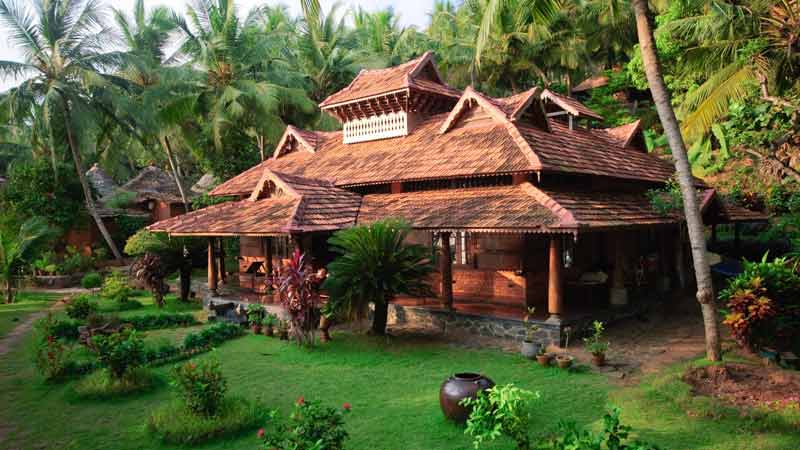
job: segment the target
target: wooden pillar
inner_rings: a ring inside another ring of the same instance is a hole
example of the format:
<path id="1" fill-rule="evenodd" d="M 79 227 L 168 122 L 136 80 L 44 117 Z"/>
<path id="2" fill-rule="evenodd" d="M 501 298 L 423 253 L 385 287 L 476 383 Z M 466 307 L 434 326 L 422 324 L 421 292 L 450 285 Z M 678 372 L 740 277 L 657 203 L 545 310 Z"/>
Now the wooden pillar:
<path id="1" fill-rule="evenodd" d="M 625 236 L 623 232 L 619 232 L 612 234 L 614 243 L 614 269 L 612 275 L 610 294 L 610 302 L 612 306 L 622 306 L 627 305 L 628 301 L 627 290 L 625 286 Z"/>
<path id="2" fill-rule="evenodd" d="M 449 310 L 453 310 L 453 290 L 452 267 L 452 253 L 450 243 L 451 232 L 443 232 L 439 234 L 442 244 L 440 251 L 440 258 L 441 288 L 441 298 L 443 306 Z"/>
<path id="3" fill-rule="evenodd" d="M 224 285 L 227 281 L 227 276 L 225 264 L 225 255 L 223 238 L 216 239 L 219 247 L 218 252 L 218 262 L 219 266 L 218 270 L 219 278 Z"/>
<path id="4" fill-rule="evenodd" d="M 218 284 L 217 275 L 217 263 L 216 259 L 215 238 L 212 237 L 208 239 L 208 288 L 213 294 L 217 293 Z"/>
<path id="5" fill-rule="evenodd" d="M 265 270 L 268 277 L 272 276 L 273 270 L 273 263 L 272 244 L 273 238 L 269 237 L 264 237 L 263 239 L 265 262 Z"/>
<path id="6" fill-rule="evenodd" d="M 548 291 L 548 312 L 550 316 L 548 320 L 556 321 L 560 321 L 564 311 L 563 298 L 564 294 L 563 289 L 562 253 L 561 236 L 551 236 L 550 240 L 549 251 Z"/>

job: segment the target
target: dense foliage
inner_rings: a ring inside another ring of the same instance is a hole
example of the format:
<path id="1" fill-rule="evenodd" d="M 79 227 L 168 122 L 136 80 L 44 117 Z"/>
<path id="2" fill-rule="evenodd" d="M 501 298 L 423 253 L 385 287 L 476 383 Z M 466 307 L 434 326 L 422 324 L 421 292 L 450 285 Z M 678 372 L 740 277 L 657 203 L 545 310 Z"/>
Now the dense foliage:
<path id="1" fill-rule="evenodd" d="M 173 383 L 177 388 L 179 395 L 185 406 L 191 413 L 207 417 L 216 415 L 227 391 L 227 382 L 222 373 L 219 361 L 213 360 L 207 360 L 200 362 L 187 362 L 177 366 L 173 369 L 172 374 L 174 379 Z"/>
<path id="2" fill-rule="evenodd" d="M 93 336 L 88 343 L 88 347 L 96 354 L 99 360 L 108 370 L 111 378 L 120 379 L 124 377 L 132 370 L 140 366 L 144 363 L 144 342 L 137 332 L 128 328 L 123 328 L 121 331 L 107 335 L 101 334 Z"/>
<path id="3" fill-rule="evenodd" d="M 92 301 L 87 295 L 79 295 L 69 300 L 66 309 L 66 313 L 71 319 L 84 320 L 89 316 L 96 313 L 98 309 L 97 303 Z"/>
<path id="4" fill-rule="evenodd" d="M 258 435 L 264 450 L 313 450 L 317 449 L 342 450 L 349 433 L 345 430 L 344 416 L 351 411 L 350 403 L 345 403 L 340 409 L 323 406 L 320 401 L 307 401 L 302 397 L 295 402 L 294 410 L 286 421 L 280 418 L 276 412 L 272 412 L 266 427 L 259 430 Z"/>
<path id="5" fill-rule="evenodd" d="M 532 401 L 539 398 L 541 394 L 524 390 L 511 384 L 494 386 L 487 391 L 479 391 L 476 398 L 465 398 L 461 404 L 471 409 L 465 433 L 472 437 L 475 448 L 479 448 L 483 445 L 503 436 L 510 438 L 514 441 L 518 450 L 529 450 L 533 449 L 530 434 L 530 409 Z"/>

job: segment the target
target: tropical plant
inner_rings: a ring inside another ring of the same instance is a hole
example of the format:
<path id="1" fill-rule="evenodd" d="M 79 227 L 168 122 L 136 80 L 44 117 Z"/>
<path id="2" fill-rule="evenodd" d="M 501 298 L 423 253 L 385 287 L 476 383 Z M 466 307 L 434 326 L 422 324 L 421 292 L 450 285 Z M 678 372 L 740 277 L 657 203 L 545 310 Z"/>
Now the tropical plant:
<path id="1" fill-rule="evenodd" d="M 468 397 L 461 401 L 461 405 L 471 409 L 466 428 L 464 433 L 472 437 L 474 446 L 478 448 L 502 436 L 510 437 L 515 442 L 517 450 L 529 450 L 533 449 L 529 433 L 530 411 L 530 402 L 539 398 L 541 394 L 525 390 L 510 384 L 494 386 L 487 391 L 479 391 L 476 398 Z"/>
<path id="2" fill-rule="evenodd" d="M 144 363 L 144 342 L 140 336 L 135 331 L 128 328 L 124 328 L 118 332 L 109 335 L 99 334 L 92 337 L 87 344 L 90 350 L 94 352 L 102 364 L 108 369 L 110 377 L 114 379 L 120 379 L 126 376 L 130 371 L 139 367 Z"/>
<path id="3" fill-rule="evenodd" d="M 605 341 L 601 341 L 604 331 L 604 324 L 600 321 L 594 321 L 592 327 L 593 329 L 591 337 L 584 338 L 584 344 L 586 351 L 596 356 L 603 355 L 606 353 L 609 347 L 609 342 Z"/>
<path id="4" fill-rule="evenodd" d="M 573 422 L 561 422 L 554 436 L 536 446 L 536 450 L 569 450 L 582 449 L 605 450 L 659 450 L 654 445 L 639 441 L 630 441 L 629 438 L 632 427 L 621 424 L 619 408 L 613 408 L 603 416 L 603 430 L 597 434 L 581 429 Z"/>
<path id="5" fill-rule="evenodd" d="M 294 410 L 286 422 L 281 421 L 276 412 L 272 412 L 265 428 L 261 429 L 256 433 L 265 450 L 313 450 L 317 449 L 336 450 L 342 450 L 349 435 L 344 427 L 344 416 L 351 411 L 350 403 L 345 403 L 341 409 L 322 406 L 320 401 L 307 401 L 302 397 L 295 402 Z"/>
<path id="6" fill-rule="evenodd" d="M 293 333 L 297 344 L 314 344 L 314 332 L 319 315 L 319 287 L 325 278 L 325 273 L 324 269 L 316 273 L 306 259 L 306 255 L 296 249 L 291 258 L 277 270 L 273 279 L 274 287 L 280 295 L 281 303 L 289 314 Z"/>
<path id="7" fill-rule="evenodd" d="M 27 220 L 18 228 L 12 231 L 0 229 L 0 279 L 5 283 L 5 302 L 11 304 L 14 300 L 14 278 L 21 267 L 32 255 L 30 254 L 36 243 L 48 235 L 48 225 L 43 219 L 36 217 Z"/>
<path id="8" fill-rule="evenodd" d="M 114 270 L 105 278 L 101 291 L 101 297 L 119 304 L 123 304 L 129 302 L 133 292 L 129 284 L 129 279 L 125 274 L 118 270 Z"/>
<path id="9" fill-rule="evenodd" d="M 146 253 L 135 261 L 131 266 L 130 271 L 133 277 L 143 283 L 152 292 L 157 308 L 163 308 L 164 304 L 164 295 L 169 291 L 169 287 L 165 284 L 165 279 L 168 273 L 160 257 L 153 253 Z"/>
<path id="10" fill-rule="evenodd" d="M 191 361 L 177 366 L 171 371 L 174 379 L 173 385 L 177 387 L 180 396 L 187 409 L 194 414 L 204 416 L 212 416 L 216 415 L 227 391 L 227 382 L 224 377 L 218 360 L 213 359 L 203 361 L 199 363 Z"/>
<path id="11" fill-rule="evenodd" d="M 98 309 L 98 305 L 94 302 L 86 295 L 79 295 L 69 300 L 67 305 L 66 312 L 69 317 L 73 319 L 84 320 L 90 315 L 96 313 Z"/>
<path id="12" fill-rule="evenodd" d="M 388 303 L 399 294 L 415 296 L 433 295 L 427 281 L 427 276 L 434 270 L 430 260 L 430 250 L 422 246 L 404 242 L 411 228 L 404 222 L 389 219 L 366 225 L 354 227 L 338 231 L 328 241 L 332 250 L 340 255 L 328 266 L 329 274 L 323 286 L 329 293 L 335 309 L 341 312 L 341 316 L 357 318 L 365 316 L 370 303 L 374 305 L 374 315 L 371 332 L 381 335 L 385 334 L 388 315 Z"/>
<path id="13" fill-rule="evenodd" d="M 36 15 L 32 14 L 24 3 L 14 0 L 1 0 L 0 5 L 0 19 L 9 31 L 12 42 L 24 56 L 24 62 L 0 61 L 0 75 L 24 80 L 19 85 L 11 89 L 5 97 L 14 115 L 24 115 L 33 108 L 41 105 L 47 130 L 54 147 L 65 142 L 70 152 L 83 193 L 86 208 L 116 259 L 122 257 L 97 210 L 85 173 L 81 143 L 88 137 L 80 133 L 89 123 L 98 121 L 99 105 L 93 101 L 91 94 L 110 87 L 113 78 L 105 74 L 108 69 L 113 69 L 120 63 L 120 54 L 115 52 L 103 52 L 103 47 L 112 40 L 110 30 L 102 25 L 100 4 L 92 0 L 33 0 Z M 54 166 L 57 158 L 53 155 Z"/>
<path id="14" fill-rule="evenodd" d="M 704 322 L 707 358 L 713 362 L 721 359 L 721 350 L 716 307 L 709 263 L 707 259 L 705 234 L 692 174 L 683 138 L 660 67 L 649 16 L 649 7 L 646 0 L 631 0 L 635 16 L 640 50 L 645 72 L 661 123 L 664 129 L 675 163 L 677 176 L 683 198 L 684 214 L 691 247 L 697 287 L 697 299 L 700 304 Z"/>

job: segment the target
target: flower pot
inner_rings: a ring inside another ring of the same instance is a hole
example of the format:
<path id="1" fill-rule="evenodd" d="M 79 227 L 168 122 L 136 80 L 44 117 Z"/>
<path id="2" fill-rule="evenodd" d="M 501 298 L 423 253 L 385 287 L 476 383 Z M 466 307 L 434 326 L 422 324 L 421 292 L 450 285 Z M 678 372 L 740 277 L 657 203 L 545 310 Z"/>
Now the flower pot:
<path id="1" fill-rule="evenodd" d="M 254 325 L 250 327 L 252 328 L 251 329 L 254 335 L 255 333 L 256 335 L 261 334 L 262 329 L 261 325 Z"/>
<path id="2" fill-rule="evenodd" d="M 441 386 L 439 398 L 441 408 L 446 418 L 458 423 L 464 423 L 469 416 L 471 409 L 459 404 L 464 398 L 476 398 L 479 391 L 491 389 L 496 384 L 490 379 L 482 375 L 475 373 L 456 373 L 448 378 Z"/>
<path id="3" fill-rule="evenodd" d="M 564 369 L 568 369 L 572 364 L 574 359 L 572 356 L 566 355 L 558 355 L 556 358 L 556 362 L 559 368 Z"/>
<path id="4" fill-rule="evenodd" d="M 538 354 L 537 353 L 536 358 L 538 362 L 541 366 L 548 367 L 551 363 L 553 356 L 551 353 L 545 353 L 543 354 Z"/>
<path id="5" fill-rule="evenodd" d="M 594 365 L 600 367 L 605 365 L 605 354 L 603 353 L 599 353 L 597 354 L 593 354 L 592 357 L 592 361 Z"/>
<path id="6" fill-rule="evenodd" d="M 541 344 L 533 342 L 523 341 L 520 348 L 520 352 L 525 358 L 533 360 L 536 356 L 540 349 Z"/>
<path id="7" fill-rule="evenodd" d="M 332 325 L 332 320 L 323 315 L 320 319 L 319 331 L 321 332 L 320 337 L 320 342 L 327 342 L 331 341 L 331 337 L 329 331 L 329 330 Z"/>

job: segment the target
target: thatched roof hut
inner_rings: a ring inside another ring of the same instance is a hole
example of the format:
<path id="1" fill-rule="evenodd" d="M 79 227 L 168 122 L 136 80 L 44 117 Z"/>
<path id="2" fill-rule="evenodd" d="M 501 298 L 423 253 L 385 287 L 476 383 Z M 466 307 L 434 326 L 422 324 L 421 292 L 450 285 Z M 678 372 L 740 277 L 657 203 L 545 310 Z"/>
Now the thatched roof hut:
<path id="1" fill-rule="evenodd" d="M 151 200 L 158 200 L 167 203 L 181 203 L 182 201 L 179 188 L 173 177 L 159 168 L 154 166 L 147 166 L 138 175 L 120 187 L 120 190 L 137 194 L 133 201 L 136 203 L 142 203 Z"/>
<path id="2" fill-rule="evenodd" d="M 209 192 L 220 183 L 218 179 L 211 173 L 205 173 L 190 189 L 190 191 L 196 194 L 200 195 L 205 194 Z"/>
<path id="3" fill-rule="evenodd" d="M 96 194 L 97 198 L 103 198 L 111 195 L 117 190 L 118 186 L 111 176 L 106 172 L 96 163 L 86 172 L 86 177 Z"/>

